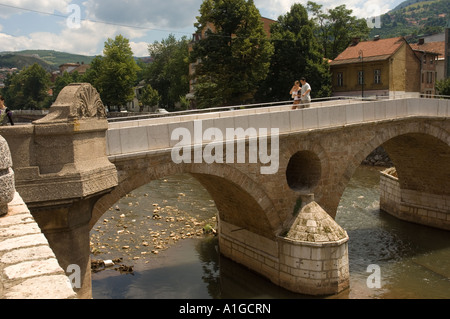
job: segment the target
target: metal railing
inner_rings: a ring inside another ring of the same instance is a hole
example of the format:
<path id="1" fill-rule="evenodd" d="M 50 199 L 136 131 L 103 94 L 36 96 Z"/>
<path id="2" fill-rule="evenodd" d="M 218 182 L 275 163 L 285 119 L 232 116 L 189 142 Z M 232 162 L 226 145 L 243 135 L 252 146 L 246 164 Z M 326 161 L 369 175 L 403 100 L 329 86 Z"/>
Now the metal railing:
<path id="1" fill-rule="evenodd" d="M 239 105 L 218 107 L 202 109 L 198 109 L 181 111 L 164 113 L 150 113 L 139 115 L 135 115 L 120 117 L 114 117 L 108 118 L 108 122 L 118 122 L 125 121 L 142 120 L 147 119 L 169 117 L 187 115 L 197 114 L 201 114 L 230 111 L 257 108 L 283 106 L 292 105 L 293 101 L 289 99 L 288 101 L 270 102 L 266 103 L 246 104 Z M 361 97 L 355 97 L 339 96 L 337 97 L 332 97 L 320 98 L 312 99 L 311 103 L 315 103 L 320 102 L 338 100 L 354 100 L 356 101 L 361 100 Z"/>
<path id="2" fill-rule="evenodd" d="M 292 105 L 293 101 L 289 99 L 288 101 L 270 102 L 266 103 L 246 104 L 239 105 L 218 107 L 203 109 L 197 109 L 164 113 L 150 113 L 135 115 L 129 115 L 121 117 L 109 117 L 107 121 L 111 123 L 118 122 L 140 120 L 158 118 L 170 117 L 188 115 L 232 111 L 237 110 L 258 108 L 283 106 Z M 312 99 L 311 104 L 329 101 L 347 100 L 358 101 L 364 101 L 368 102 L 373 101 L 399 99 L 410 98 L 414 95 L 419 98 L 448 99 L 450 99 L 450 96 L 445 95 L 404 93 L 404 94 L 399 93 L 392 96 L 370 96 L 366 97 L 356 96 L 337 96 Z M 126 114 L 132 114 L 131 112 Z"/>

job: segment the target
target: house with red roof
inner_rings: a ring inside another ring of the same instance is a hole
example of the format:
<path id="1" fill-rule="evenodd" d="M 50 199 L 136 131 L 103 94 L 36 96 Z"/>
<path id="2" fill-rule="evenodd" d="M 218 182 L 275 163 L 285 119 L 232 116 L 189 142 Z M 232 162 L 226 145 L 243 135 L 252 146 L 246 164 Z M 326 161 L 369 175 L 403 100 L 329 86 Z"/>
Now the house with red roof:
<path id="1" fill-rule="evenodd" d="M 330 67 L 332 74 L 332 87 L 334 96 L 362 96 L 366 97 L 383 96 L 391 97 L 401 95 L 418 95 L 421 90 L 421 62 L 419 58 L 411 47 L 403 37 L 399 37 L 386 39 L 375 37 L 373 40 L 361 42 L 357 39 L 345 50 L 330 63 Z"/>

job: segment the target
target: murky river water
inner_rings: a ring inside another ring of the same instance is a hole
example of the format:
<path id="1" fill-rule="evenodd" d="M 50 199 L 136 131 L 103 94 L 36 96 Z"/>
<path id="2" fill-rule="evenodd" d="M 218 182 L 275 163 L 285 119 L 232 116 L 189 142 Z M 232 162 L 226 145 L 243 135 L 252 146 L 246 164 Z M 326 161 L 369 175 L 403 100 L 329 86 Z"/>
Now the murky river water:
<path id="1" fill-rule="evenodd" d="M 153 182 L 135 191 L 121 200 L 105 214 L 91 233 L 93 259 L 104 260 L 122 258 L 122 264 L 133 267 L 133 273 L 122 273 L 116 269 L 110 268 L 92 274 L 93 299 L 226 299 L 270 298 L 277 299 L 310 298 L 287 291 L 272 284 L 266 279 L 219 255 L 216 236 L 202 234 L 202 227 L 207 224 L 215 226 L 216 208 L 205 189 L 187 174 Z M 342 198 L 336 220 L 349 234 L 350 288 L 338 295 L 329 298 L 351 299 L 372 298 L 450 298 L 450 232 L 443 231 L 400 221 L 379 210 L 378 169 L 359 167 Z M 380 272 L 380 288 L 368 288 L 367 281 L 374 271 L 367 268 L 374 264 Z"/>

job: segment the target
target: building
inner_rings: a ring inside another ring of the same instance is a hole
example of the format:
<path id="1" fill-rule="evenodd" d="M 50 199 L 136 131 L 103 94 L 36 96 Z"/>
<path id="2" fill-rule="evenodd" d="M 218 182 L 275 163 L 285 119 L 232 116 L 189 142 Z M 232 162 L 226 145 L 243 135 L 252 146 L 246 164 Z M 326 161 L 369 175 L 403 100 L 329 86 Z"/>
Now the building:
<path id="1" fill-rule="evenodd" d="M 84 64 L 84 62 L 80 63 L 66 63 L 59 66 L 59 71 L 61 75 L 65 72 L 71 73 L 78 72 L 79 75 L 84 75 L 90 67 L 90 65 L 88 64 Z"/>
<path id="2" fill-rule="evenodd" d="M 366 97 L 379 96 L 387 96 L 392 97 L 396 95 L 403 95 L 413 93 L 419 93 L 421 89 L 421 61 L 411 47 L 403 37 L 399 37 L 386 39 L 381 39 L 376 36 L 373 40 L 361 42 L 355 38 L 351 45 L 330 63 L 330 67 L 332 74 L 332 82 L 333 94 L 336 96 L 362 96 Z"/>
<path id="3" fill-rule="evenodd" d="M 421 77 L 420 81 L 421 85 L 421 94 L 429 97 L 436 94 L 435 86 L 437 81 L 444 79 L 445 67 L 445 42 L 433 42 L 425 43 L 425 39 L 420 39 L 417 44 L 411 44 L 411 47 L 421 61 Z"/>

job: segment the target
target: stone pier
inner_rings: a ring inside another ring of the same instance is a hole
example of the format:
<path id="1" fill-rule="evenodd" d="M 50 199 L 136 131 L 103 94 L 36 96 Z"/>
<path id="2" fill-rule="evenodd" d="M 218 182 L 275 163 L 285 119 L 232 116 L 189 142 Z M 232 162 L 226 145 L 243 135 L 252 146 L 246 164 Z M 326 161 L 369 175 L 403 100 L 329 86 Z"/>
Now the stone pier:
<path id="1" fill-rule="evenodd" d="M 286 236 L 272 240 L 250 232 L 223 221 L 219 221 L 219 234 L 220 250 L 223 255 L 255 271 L 271 280 L 275 284 L 294 292 L 309 295 L 331 295 L 339 293 L 349 287 L 348 234 L 315 202 L 311 202 L 302 208 Z"/>
<path id="2" fill-rule="evenodd" d="M 391 168 L 381 172 L 380 178 L 380 208 L 384 211 L 402 220 L 416 223 L 445 230 L 450 230 L 450 196 L 443 194 L 433 194 L 400 188 L 399 179 L 395 168 Z"/>

